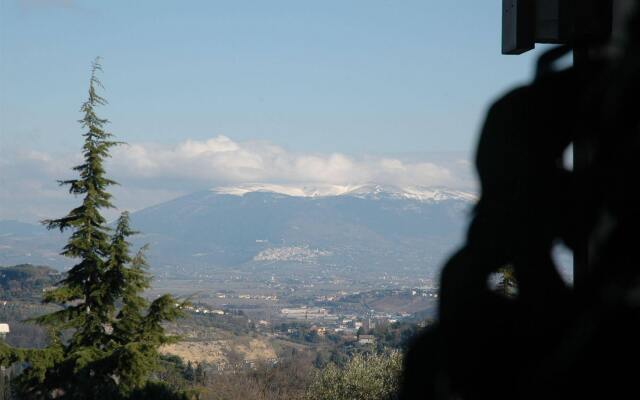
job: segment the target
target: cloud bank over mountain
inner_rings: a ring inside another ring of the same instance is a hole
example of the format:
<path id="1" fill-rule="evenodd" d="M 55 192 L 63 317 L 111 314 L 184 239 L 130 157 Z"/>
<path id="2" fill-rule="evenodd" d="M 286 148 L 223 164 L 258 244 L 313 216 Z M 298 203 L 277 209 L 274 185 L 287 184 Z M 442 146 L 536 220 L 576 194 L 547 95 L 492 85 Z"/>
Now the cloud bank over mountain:
<path id="1" fill-rule="evenodd" d="M 355 185 L 372 183 L 400 186 L 431 186 L 473 190 L 469 163 L 460 155 L 440 156 L 435 160 L 417 157 L 411 158 L 363 155 L 353 156 L 340 153 L 316 154 L 294 152 L 266 141 L 235 141 L 226 136 L 219 135 L 206 140 L 188 139 L 174 145 L 151 143 L 133 143 L 116 147 L 107 165 L 109 174 L 122 184 L 114 190 L 117 207 L 134 210 L 167 200 L 192 191 L 219 186 L 255 182 L 292 185 L 326 184 L 335 185 Z M 2 182 L 0 218 L 31 221 L 65 212 L 75 201 L 54 181 L 73 177 L 71 167 L 81 161 L 79 154 L 51 154 L 44 152 L 27 151 L 4 155 L 2 163 Z"/>
<path id="2" fill-rule="evenodd" d="M 135 144 L 120 147 L 114 151 L 114 167 L 127 172 L 133 177 L 146 178 L 166 177 L 213 182 L 227 182 L 231 183 L 252 182 L 355 184 L 374 182 L 384 184 L 407 185 L 411 184 L 443 186 L 460 186 L 466 183 L 449 168 L 428 161 L 416 162 L 405 162 L 397 158 L 364 156 L 359 158 L 340 153 L 322 154 L 303 154 L 287 151 L 282 147 L 263 141 L 238 142 L 221 135 L 204 141 L 187 140 L 175 146 Z"/>

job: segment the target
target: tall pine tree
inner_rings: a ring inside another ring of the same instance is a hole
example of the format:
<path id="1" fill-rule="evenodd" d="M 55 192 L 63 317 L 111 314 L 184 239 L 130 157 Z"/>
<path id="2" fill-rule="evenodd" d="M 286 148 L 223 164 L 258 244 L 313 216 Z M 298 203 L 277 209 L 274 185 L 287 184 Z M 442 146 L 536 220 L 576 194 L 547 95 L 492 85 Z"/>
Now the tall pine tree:
<path id="1" fill-rule="evenodd" d="M 175 299 L 168 295 L 162 296 L 149 304 L 142 296 L 142 292 L 150 286 L 150 278 L 145 269 L 144 248 L 132 257 L 128 237 L 135 233 L 129 226 L 129 217 L 126 212 L 121 215 L 114 230 L 110 229 L 102 212 L 113 207 L 108 188 L 117 183 L 106 176 L 104 164 L 111 148 L 118 144 L 105 129 L 108 121 L 97 116 L 96 108 L 108 102 L 96 92 L 102 86 L 97 76 L 102 70 L 98 58 L 92 66 L 87 100 L 82 105 L 83 118 L 79 121 L 84 129 L 83 162 L 72 169 L 78 173 L 78 178 L 58 182 L 68 187 L 71 194 L 82 197 L 82 203 L 62 218 L 43 221 L 48 229 L 70 230 L 71 234 L 61 254 L 77 261 L 57 287 L 44 295 L 43 302 L 62 305 L 62 310 L 36 318 L 35 322 L 47 328 L 52 336 L 50 346 L 42 350 L 28 350 L 0 348 L 0 360 L 5 364 L 21 360 L 28 362 L 28 367 L 18 379 L 18 388 L 24 398 L 99 399 L 144 398 L 145 388 L 165 396 L 170 394 L 156 384 L 149 385 L 149 379 L 159 357 L 158 350 L 160 346 L 176 339 L 165 334 L 162 322 L 179 318 L 180 312 Z M 62 333 L 70 335 L 68 339 L 62 340 Z"/>

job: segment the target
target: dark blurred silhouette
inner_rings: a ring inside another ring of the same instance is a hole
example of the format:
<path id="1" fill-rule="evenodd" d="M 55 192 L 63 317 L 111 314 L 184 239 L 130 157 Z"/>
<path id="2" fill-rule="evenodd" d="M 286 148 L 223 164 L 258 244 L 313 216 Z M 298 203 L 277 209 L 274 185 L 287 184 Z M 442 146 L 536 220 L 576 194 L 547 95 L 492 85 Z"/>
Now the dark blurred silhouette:
<path id="1" fill-rule="evenodd" d="M 588 61 L 564 70 L 555 70 L 555 62 L 562 56 L 581 47 L 599 48 L 598 37 L 555 48 L 540 56 L 536 76 L 532 84 L 515 89 L 494 103 L 487 115 L 477 148 L 476 166 L 481 185 L 481 196 L 476 206 L 464 246 L 449 259 L 442 272 L 438 322 L 417 338 L 406 357 L 401 399 L 535 399 L 640 398 L 637 363 L 640 358 L 640 271 L 638 267 L 640 218 L 637 190 L 640 180 L 638 164 L 640 157 L 640 7 L 636 7 L 620 55 L 591 56 Z M 563 282 L 551 257 L 552 246 L 560 241 L 575 252 L 588 251 L 588 272 L 574 289 Z M 516 297 L 508 298 L 490 289 L 489 276 L 508 264 L 512 267 L 519 286 Z M 563 167 L 563 154 L 572 143 L 580 148 L 582 158 L 572 171 Z"/>

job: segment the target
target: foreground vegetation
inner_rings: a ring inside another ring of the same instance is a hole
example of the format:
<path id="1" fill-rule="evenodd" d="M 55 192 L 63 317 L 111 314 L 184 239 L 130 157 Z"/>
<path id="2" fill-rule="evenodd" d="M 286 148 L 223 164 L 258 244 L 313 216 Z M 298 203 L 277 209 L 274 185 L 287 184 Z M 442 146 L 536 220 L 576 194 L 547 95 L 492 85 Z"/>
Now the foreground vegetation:
<path id="1" fill-rule="evenodd" d="M 168 295 L 161 296 L 149 304 L 140 294 L 150 286 L 143 249 L 132 255 L 128 238 L 135 233 L 130 227 L 127 212 L 121 215 L 113 231 L 102 214 L 105 209 L 114 208 L 108 188 L 117 183 L 106 176 L 104 165 L 110 149 L 118 144 L 104 128 L 108 121 L 97 116 L 95 108 L 107 103 L 96 91 L 102 86 L 96 74 L 102 70 L 97 59 L 92 67 L 87 100 L 82 105 L 83 118 L 79 121 L 85 130 L 82 150 L 83 162 L 72 169 L 79 175 L 76 179 L 58 181 L 61 185 L 68 186 L 70 194 L 82 198 L 81 204 L 60 218 L 43 221 L 47 228 L 70 232 L 69 238 L 61 253 L 77 262 L 55 286 L 44 291 L 42 301 L 46 304 L 57 305 L 58 309 L 31 319 L 48 333 L 48 341 L 44 348 L 16 348 L 0 342 L 0 363 L 4 368 L 19 365 L 22 370 L 13 382 L 13 389 L 20 399 L 67 399 L 186 398 L 184 393 L 171 391 L 164 383 L 152 379 L 158 364 L 160 347 L 177 339 L 165 334 L 162 323 L 179 317 L 181 313 L 174 298 Z M 16 280 L 9 279 L 8 290 L 14 292 L 11 282 Z"/>
<path id="2" fill-rule="evenodd" d="M 180 358 L 169 356 L 162 358 L 162 366 L 158 373 L 162 380 L 174 390 L 189 393 L 190 398 L 202 400 L 390 400 L 395 398 L 399 385 L 402 360 L 400 352 L 393 350 L 382 353 L 360 353 L 348 358 L 342 366 L 332 363 L 319 367 L 315 363 L 315 356 L 313 352 L 293 352 L 275 364 L 262 364 L 250 369 L 238 369 L 221 373 L 211 373 L 201 365 L 185 364 Z"/>

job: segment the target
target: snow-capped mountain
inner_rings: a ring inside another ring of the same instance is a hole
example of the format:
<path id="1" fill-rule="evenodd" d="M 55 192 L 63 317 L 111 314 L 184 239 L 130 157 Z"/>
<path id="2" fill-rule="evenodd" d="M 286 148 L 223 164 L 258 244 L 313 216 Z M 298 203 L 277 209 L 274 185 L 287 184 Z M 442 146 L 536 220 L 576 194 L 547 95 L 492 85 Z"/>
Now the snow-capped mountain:
<path id="1" fill-rule="evenodd" d="M 191 194 L 132 213 L 132 226 L 141 233 L 134 241 L 136 245 L 150 244 L 148 255 L 151 265 L 179 265 L 205 268 L 212 265 L 234 267 L 264 263 L 294 263 L 329 265 L 367 271 L 403 268 L 437 271 L 446 256 L 460 244 L 469 211 L 476 198 L 472 193 L 444 188 L 414 187 L 398 187 L 372 184 L 360 185 L 288 185 L 254 184 L 220 187 Z M 4 239 L 0 231 L 0 246 L 22 246 L 30 249 L 30 256 L 19 257 L 20 251 L 12 252 L 12 263 L 23 262 L 37 255 L 52 257 L 61 247 L 37 249 L 43 238 L 12 237 Z"/>
<path id="2" fill-rule="evenodd" d="M 242 196 L 248 193 L 262 192 L 279 194 L 297 197 L 315 197 L 348 196 L 373 199 L 386 197 L 387 198 L 408 199 L 429 202 L 434 202 L 450 200 L 475 201 L 477 196 L 469 192 L 445 188 L 435 187 L 414 186 L 400 187 L 388 185 L 382 185 L 373 183 L 356 185 L 333 185 L 327 184 L 305 185 L 292 185 L 262 184 L 258 183 L 233 186 L 218 187 L 210 189 L 213 193 Z"/>
<path id="3" fill-rule="evenodd" d="M 232 266 L 260 262 L 300 262 L 375 268 L 397 267 L 399 263 L 412 268 L 438 268 L 445 256 L 459 244 L 469 211 L 476 198 L 473 194 L 444 188 L 410 187 L 401 188 L 376 184 L 358 185 L 299 185 L 247 184 L 235 186 L 220 187 L 182 197 L 132 214 L 132 225 L 144 234 L 139 242 L 151 242 L 150 259 L 173 264 L 224 265 Z"/>

